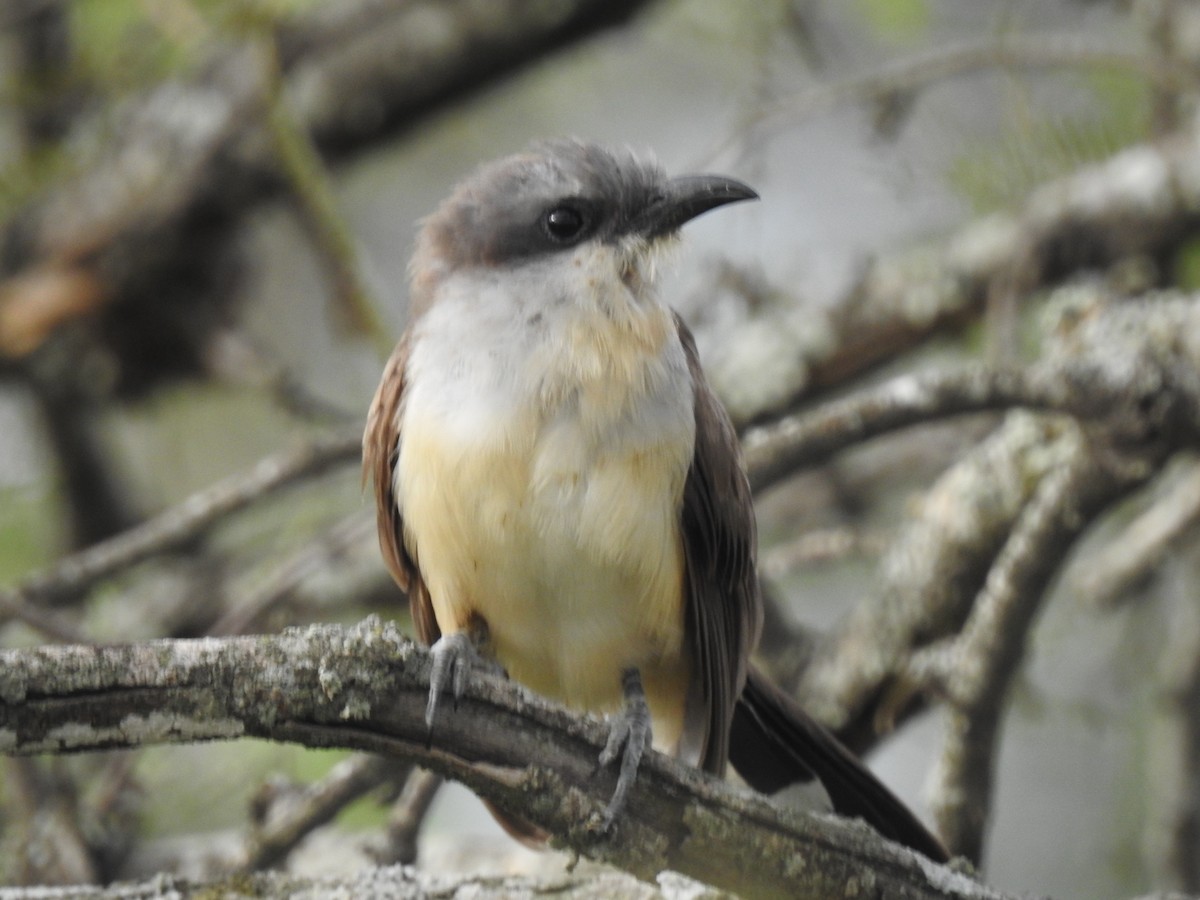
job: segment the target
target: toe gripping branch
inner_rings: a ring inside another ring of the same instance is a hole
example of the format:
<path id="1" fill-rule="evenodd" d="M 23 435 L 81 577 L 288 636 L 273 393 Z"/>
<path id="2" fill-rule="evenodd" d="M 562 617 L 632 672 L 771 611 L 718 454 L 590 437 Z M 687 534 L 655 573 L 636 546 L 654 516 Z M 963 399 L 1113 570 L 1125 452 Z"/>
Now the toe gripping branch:
<path id="1" fill-rule="evenodd" d="M 481 623 L 477 627 L 442 635 L 430 648 L 431 659 L 430 686 L 425 717 L 427 727 L 432 728 L 440 698 L 449 683 L 452 687 L 455 709 L 463 694 L 469 673 L 473 670 L 480 670 L 504 676 L 504 670 L 494 661 L 482 655 L 480 647 L 485 645 L 487 638 L 486 626 Z"/>
<path id="2" fill-rule="evenodd" d="M 650 746 L 652 737 L 650 712 L 639 672 L 635 667 L 622 672 L 622 687 L 624 703 L 621 711 L 612 717 L 608 739 L 598 759 L 597 771 L 610 765 L 620 756 L 621 761 L 616 788 L 602 815 L 602 825 L 605 831 L 609 829 L 626 804 L 629 791 L 634 783 L 640 763 L 646 749 Z"/>
<path id="3" fill-rule="evenodd" d="M 595 773 L 620 759 L 617 783 L 612 796 L 601 816 L 601 829 L 608 831 L 626 805 L 629 792 L 635 781 L 642 758 L 652 739 L 651 717 L 640 673 L 635 667 L 622 672 L 623 708 L 610 718 L 610 730 L 605 746 L 599 756 Z M 430 648 L 431 659 L 430 684 L 425 720 L 431 732 L 441 697 L 448 685 L 452 687 L 455 707 L 463 694 L 469 672 L 474 669 L 504 672 L 497 664 L 480 653 L 479 645 L 487 637 L 467 630 L 442 635 Z"/>

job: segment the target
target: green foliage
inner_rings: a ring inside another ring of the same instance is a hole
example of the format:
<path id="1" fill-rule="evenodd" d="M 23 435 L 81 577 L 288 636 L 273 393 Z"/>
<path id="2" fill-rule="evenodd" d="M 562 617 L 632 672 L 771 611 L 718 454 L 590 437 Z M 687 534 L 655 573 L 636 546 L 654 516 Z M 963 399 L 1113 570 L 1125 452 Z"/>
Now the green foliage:
<path id="1" fill-rule="evenodd" d="M 1146 136 L 1149 87 L 1139 78 L 1130 74 L 1106 71 L 1087 74 L 1081 82 L 1094 101 L 1076 115 L 1058 115 L 1051 119 L 1040 119 L 1028 109 L 1023 94 L 1009 104 L 1008 117 L 1015 122 L 1006 139 L 975 142 L 951 164 L 948 174 L 952 185 L 970 202 L 977 213 L 986 213 L 1011 206 L 1039 184 L 1066 175 L 1083 165 L 1107 157 Z"/>
<path id="2" fill-rule="evenodd" d="M 927 0 L 856 0 L 856 5 L 862 19 L 882 37 L 888 40 L 902 43 L 911 41 L 923 35 L 928 28 L 930 16 Z"/>

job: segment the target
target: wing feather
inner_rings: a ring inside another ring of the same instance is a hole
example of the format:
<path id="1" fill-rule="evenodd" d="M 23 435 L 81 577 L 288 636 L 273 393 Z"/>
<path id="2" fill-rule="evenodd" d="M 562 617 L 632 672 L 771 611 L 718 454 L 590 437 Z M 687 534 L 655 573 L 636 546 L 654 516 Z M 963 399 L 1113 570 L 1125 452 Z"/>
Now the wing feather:
<path id="1" fill-rule="evenodd" d="M 429 592 L 421 576 L 415 548 L 406 545 L 403 513 L 395 497 L 394 472 L 398 456 L 405 385 L 405 372 L 408 358 L 411 332 L 406 332 L 399 341 L 386 366 L 369 411 L 363 438 L 363 480 L 372 482 L 376 507 L 377 527 L 383 559 L 388 569 L 409 599 L 412 618 L 418 637 L 431 646 L 440 636 Z"/>
<path id="2" fill-rule="evenodd" d="M 685 725 L 685 742 L 701 742 L 700 766 L 709 772 L 723 774 L 729 755 L 729 733 L 735 704 L 745 682 L 750 654 L 757 642 L 763 617 L 756 573 L 756 527 L 749 487 L 737 437 L 730 418 L 704 378 L 692 334 L 677 315 L 675 320 L 693 381 L 696 434 L 693 462 L 685 483 L 681 515 L 681 527 L 686 571 L 684 580 L 687 638 L 696 672 Z"/>

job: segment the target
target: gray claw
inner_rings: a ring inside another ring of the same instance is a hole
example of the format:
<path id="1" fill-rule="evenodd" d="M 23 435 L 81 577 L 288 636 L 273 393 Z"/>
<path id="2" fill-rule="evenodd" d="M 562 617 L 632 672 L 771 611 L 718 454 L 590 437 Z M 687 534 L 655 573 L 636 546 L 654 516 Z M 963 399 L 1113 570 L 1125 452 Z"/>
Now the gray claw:
<path id="1" fill-rule="evenodd" d="M 449 678 L 452 685 L 454 699 L 456 704 L 461 697 L 465 687 L 467 672 L 474 662 L 481 660 L 478 651 L 466 632 L 456 632 L 444 635 L 437 640 L 430 649 L 432 660 L 430 676 L 430 685 L 425 720 L 428 727 L 432 728 L 438 702 Z"/>
<path id="2" fill-rule="evenodd" d="M 613 716 L 608 738 L 598 760 L 598 768 L 606 767 L 620 757 L 621 761 L 616 788 L 602 815 L 601 823 L 603 831 L 608 831 L 624 807 L 646 748 L 650 746 L 652 737 L 650 713 L 638 669 L 630 669 L 623 672 L 622 683 L 625 702 L 621 712 Z"/>

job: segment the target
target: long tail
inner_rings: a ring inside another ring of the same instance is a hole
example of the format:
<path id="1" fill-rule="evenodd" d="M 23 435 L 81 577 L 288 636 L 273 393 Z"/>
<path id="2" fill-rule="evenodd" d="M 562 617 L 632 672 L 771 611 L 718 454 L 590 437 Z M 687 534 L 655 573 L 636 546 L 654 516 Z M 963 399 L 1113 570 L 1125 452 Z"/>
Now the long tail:
<path id="1" fill-rule="evenodd" d="M 944 862 L 950 858 L 945 847 L 888 788 L 875 777 L 852 752 L 753 667 L 735 709 L 730 738 L 730 762 L 742 778 L 754 789 L 770 794 L 792 784 L 818 778 L 828 794 L 836 812 L 847 817 L 861 817 L 884 836 L 919 851 L 935 861 Z"/>

